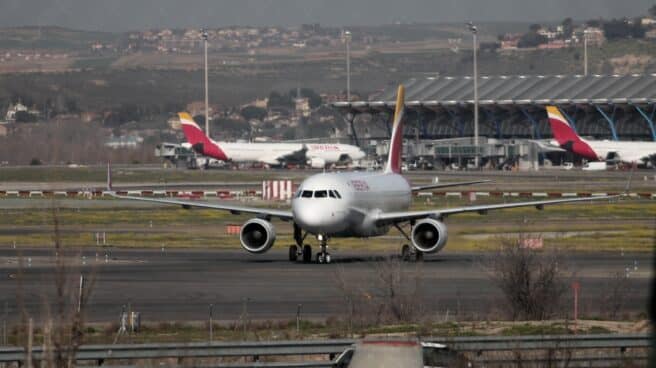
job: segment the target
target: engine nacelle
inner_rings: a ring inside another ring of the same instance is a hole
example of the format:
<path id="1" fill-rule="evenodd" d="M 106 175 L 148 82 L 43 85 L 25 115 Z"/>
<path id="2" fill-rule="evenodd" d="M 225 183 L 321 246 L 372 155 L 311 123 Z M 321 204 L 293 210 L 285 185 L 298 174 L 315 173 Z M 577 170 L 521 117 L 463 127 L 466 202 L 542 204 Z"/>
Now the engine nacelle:
<path id="1" fill-rule="evenodd" d="M 318 169 L 322 169 L 325 167 L 326 163 L 325 159 L 315 157 L 308 159 L 308 164 L 309 164 L 311 168 Z"/>
<path id="2" fill-rule="evenodd" d="M 425 219 L 416 223 L 412 229 L 411 237 L 413 246 L 418 250 L 424 253 L 434 253 L 439 251 L 447 244 L 448 235 L 447 226 L 443 223 L 434 219 Z"/>
<path id="3" fill-rule="evenodd" d="M 275 227 L 269 222 L 265 220 L 257 218 L 255 218 L 248 221 L 241 227 L 240 236 L 240 240 L 242 247 L 250 253 L 260 254 L 269 250 L 274 244 L 276 237 Z"/>

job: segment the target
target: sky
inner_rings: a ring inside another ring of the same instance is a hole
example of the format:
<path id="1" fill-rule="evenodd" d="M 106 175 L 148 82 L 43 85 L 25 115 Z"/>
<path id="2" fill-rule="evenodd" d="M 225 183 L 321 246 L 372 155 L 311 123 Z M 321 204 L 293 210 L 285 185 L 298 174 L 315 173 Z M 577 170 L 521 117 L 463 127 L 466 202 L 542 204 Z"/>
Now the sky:
<path id="1" fill-rule="evenodd" d="M 35 25 L 52 25 L 85 30 L 122 31 L 161 28 L 221 27 L 235 25 L 270 26 L 283 26 L 315 23 L 330 26 L 376 25 L 404 22 L 438 23 L 447 22 L 459 23 L 468 20 L 483 22 L 494 21 L 520 21 L 525 22 L 558 21 L 570 16 L 576 20 L 584 20 L 602 17 L 606 18 L 642 15 L 656 1 L 652 0 L 0 0 L 0 27 Z"/>

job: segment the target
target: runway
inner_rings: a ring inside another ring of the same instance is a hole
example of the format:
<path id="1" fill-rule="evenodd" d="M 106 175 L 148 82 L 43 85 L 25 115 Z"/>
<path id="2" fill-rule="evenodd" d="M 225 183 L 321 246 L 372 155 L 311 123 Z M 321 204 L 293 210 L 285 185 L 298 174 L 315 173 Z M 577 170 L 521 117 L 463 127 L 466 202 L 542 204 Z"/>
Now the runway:
<path id="1" fill-rule="evenodd" d="M 132 310 L 141 312 L 143 321 L 202 320 L 207 318 L 209 305 L 214 303 L 214 318 L 220 320 L 238 320 L 243 313 L 254 320 L 294 318 L 299 303 L 305 318 L 325 318 L 344 314 L 344 295 L 335 284 L 338 276 L 348 281 L 354 291 L 375 294 L 381 254 L 333 251 L 334 264 L 326 265 L 288 263 L 286 252 L 278 248 L 266 254 L 257 256 L 238 251 L 196 250 L 170 250 L 88 249 L 73 252 L 73 258 L 87 275 L 95 275 L 96 279 L 88 309 L 90 321 L 101 322 L 117 321 L 123 305 L 130 304 Z M 431 315 L 455 314 L 481 316 L 504 311 L 500 293 L 484 268 L 486 253 L 453 253 L 447 251 L 427 257 L 422 264 L 408 263 L 403 265 L 406 282 L 415 283 L 415 275 L 421 281 L 417 302 Z M 636 314 L 645 311 L 651 278 L 652 254 L 624 254 L 618 253 L 577 253 L 568 255 L 565 267 L 581 282 L 581 315 L 597 316 L 603 306 L 600 298 L 607 293 L 613 271 L 624 274 L 629 269 L 629 289 L 623 299 L 626 311 Z M 51 249 L 27 249 L 21 251 L 25 271 L 22 282 L 27 308 L 34 317 L 42 313 L 44 296 L 51 295 L 54 289 Z M 8 302 L 10 319 L 17 319 L 18 272 L 17 249 L 1 248 L 0 256 L 0 309 Z"/>

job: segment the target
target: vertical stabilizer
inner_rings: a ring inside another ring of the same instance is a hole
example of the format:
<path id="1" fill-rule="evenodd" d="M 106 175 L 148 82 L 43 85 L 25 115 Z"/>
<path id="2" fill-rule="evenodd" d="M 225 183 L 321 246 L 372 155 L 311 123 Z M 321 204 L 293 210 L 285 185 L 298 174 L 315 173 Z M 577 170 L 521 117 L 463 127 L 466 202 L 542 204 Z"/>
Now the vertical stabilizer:
<path id="1" fill-rule="evenodd" d="M 556 106 L 546 106 L 549 122 L 554 138 L 561 147 L 567 150 L 590 160 L 600 160 L 599 156 L 590 144 L 579 136 Z"/>
<path id="2" fill-rule="evenodd" d="M 404 86 L 399 84 L 397 95 L 392 133 L 387 163 L 385 170 L 386 173 L 401 173 L 401 157 L 402 153 L 403 131 L 404 98 Z"/>
<path id="3" fill-rule="evenodd" d="M 179 112 L 179 116 L 183 131 L 187 139 L 188 143 L 192 146 L 193 150 L 202 155 L 208 156 L 216 159 L 226 161 L 228 158 L 222 149 L 204 133 L 189 114 L 185 112 Z"/>
<path id="4" fill-rule="evenodd" d="M 576 142 L 581 140 L 577 133 L 574 130 L 556 106 L 547 106 L 548 119 L 554 138 L 560 145 L 564 145 L 568 142 Z"/>

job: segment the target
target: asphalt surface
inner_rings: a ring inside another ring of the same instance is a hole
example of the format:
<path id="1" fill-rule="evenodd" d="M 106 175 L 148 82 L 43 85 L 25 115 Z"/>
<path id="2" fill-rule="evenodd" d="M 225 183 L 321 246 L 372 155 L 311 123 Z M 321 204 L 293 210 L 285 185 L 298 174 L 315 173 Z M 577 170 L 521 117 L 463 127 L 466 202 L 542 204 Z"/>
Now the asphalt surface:
<path id="1" fill-rule="evenodd" d="M 123 305 L 130 304 L 131 308 L 142 313 L 143 321 L 202 320 L 207 318 L 209 305 L 214 304 L 214 319 L 237 320 L 245 312 L 251 319 L 293 319 L 300 303 L 305 318 L 325 318 L 345 313 L 344 292 L 339 289 L 337 279 L 342 278 L 352 290 L 362 295 L 378 295 L 384 287 L 378 275 L 383 268 L 380 254 L 333 251 L 333 265 L 291 264 L 281 244 L 274 250 L 263 255 L 253 255 L 238 251 L 196 250 L 149 250 L 89 249 L 73 252 L 70 259 L 95 280 L 88 310 L 89 320 L 100 322 L 117 321 Z M 491 313 L 498 314 L 504 310 L 500 291 L 491 280 L 484 266 L 487 253 L 451 253 L 447 251 L 426 258 L 422 264 L 408 263 L 403 265 L 406 284 L 411 288 L 420 280 L 420 289 L 414 300 L 431 316 L 442 316 L 458 312 L 483 318 Z M 612 272 L 629 273 L 629 278 L 620 299 L 624 304 L 622 312 L 640 313 L 645 311 L 652 274 L 651 266 L 653 254 L 624 254 L 618 253 L 576 253 L 567 255 L 566 267 L 581 283 L 580 306 L 583 315 L 597 315 L 607 306 L 602 300 L 613 284 Z M 18 249 L 0 247 L 0 316 L 4 314 L 4 304 L 8 304 L 10 321 L 18 318 L 19 295 L 23 293 L 27 310 L 37 318 L 44 313 L 44 300 L 51 300 L 55 289 L 52 251 L 48 249 L 25 249 L 20 251 L 24 271 L 22 278 L 18 272 Z M 77 288 L 78 279 L 71 277 L 71 288 Z"/>

